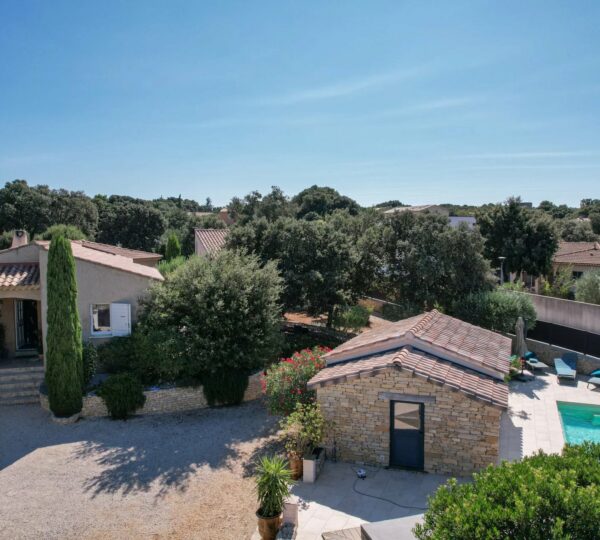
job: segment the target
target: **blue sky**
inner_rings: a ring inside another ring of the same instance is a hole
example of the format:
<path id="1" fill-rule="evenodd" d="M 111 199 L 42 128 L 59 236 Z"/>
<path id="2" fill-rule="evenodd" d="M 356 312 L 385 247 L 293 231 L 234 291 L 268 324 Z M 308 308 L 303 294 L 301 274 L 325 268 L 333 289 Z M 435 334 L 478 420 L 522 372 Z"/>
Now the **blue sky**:
<path id="1" fill-rule="evenodd" d="M 499 201 L 514 193 L 536 203 L 545 198 L 576 206 L 583 197 L 600 197 L 600 1 L 437 2 L 377 1 L 215 2 L 139 1 L 103 2 L 2 0 L 0 10 L 0 182 L 23 177 L 30 182 L 94 193 L 115 193 L 146 197 L 177 195 L 220 203 L 255 189 L 266 193 L 275 184 L 291 195 L 312 184 L 329 185 L 367 205 L 392 198 L 408 203 L 476 203 Z"/>

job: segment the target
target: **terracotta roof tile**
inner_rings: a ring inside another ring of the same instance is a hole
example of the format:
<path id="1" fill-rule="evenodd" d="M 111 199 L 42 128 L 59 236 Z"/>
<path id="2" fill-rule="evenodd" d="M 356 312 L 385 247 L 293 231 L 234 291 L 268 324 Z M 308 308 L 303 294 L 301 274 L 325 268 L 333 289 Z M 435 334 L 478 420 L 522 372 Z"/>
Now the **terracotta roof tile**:
<path id="1" fill-rule="evenodd" d="M 474 367 L 478 366 L 496 371 L 502 374 L 508 374 L 512 340 L 499 334 L 465 322 L 434 310 L 429 312 L 397 322 L 373 331 L 365 332 L 341 345 L 329 353 L 325 357 L 329 363 L 376 352 L 384 351 L 387 346 L 392 349 L 409 344 L 416 348 L 434 348 L 446 353 L 450 356 L 456 356 L 472 363 Z"/>
<path id="2" fill-rule="evenodd" d="M 504 382 L 466 368 L 421 352 L 411 351 L 406 347 L 400 350 L 331 365 L 318 372 L 308 383 L 308 387 L 313 389 L 331 384 L 340 384 L 360 376 L 370 376 L 377 370 L 398 368 L 426 379 L 432 382 L 461 392 L 472 398 L 480 400 L 502 408 L 508 408 L 508 385 Z"/>
<path id="3" fill-rule="evenodd" d="M 130 273 L 138 275 L 159 281 L 164 281 L 163 277 L 157 268 L 136 263 L 133 259 L 117 254 L 86 247 L 72 240 L 71 244 L 73 256 L 78 259 Z M 36 241 L 35 243 L 44 249 L 48 251 L 50 242 L 46 241 Z"/>
<path id="4" fill-rule="evenodd" d="M 86 240 L 78 240 L 72 242 L 80 244 L 84 247 L 96 250 L 123 256 L 131 259 L 135 261 L 138 260 L 154 260 L 158 261 L 162 258 L 161 254 L 132 249 Z"/>
<path id="5" fill-rule="evenodd" d="M 554 264 L 566 264 L 581 265 L 596 266 L 600 267 L 600 243 L 596 242 L 561 242 L 558 249 L 553 258 Z"/>
<path id="6" fill-rule="evenodd" d="M 200 243 L 204 249 L 204 253 L 214 254 L 221 250 L 225 246 L 228 229 L 195 229 L 195 234 L 196 238 Z"/>
<path id="7" fill-rule="evenodd" d="M 8 264 L 0 264 L 0 289 L 6 290 L 9 289 L 35 289 L 39 288 L 39 268 L 38 264 L 32 263 L 12 263 Z"/>

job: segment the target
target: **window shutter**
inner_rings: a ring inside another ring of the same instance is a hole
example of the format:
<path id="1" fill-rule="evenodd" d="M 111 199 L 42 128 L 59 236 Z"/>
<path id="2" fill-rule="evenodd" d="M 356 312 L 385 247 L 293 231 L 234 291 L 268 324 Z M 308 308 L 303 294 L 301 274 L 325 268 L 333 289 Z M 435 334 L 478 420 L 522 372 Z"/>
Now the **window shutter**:
<path id="1" fill-rule="evenodd" d="M 112 303 L 110 306 L 110 313 L 112 336 L 127 336 L 131 334 L 131 305 L 122 303 Z"/>

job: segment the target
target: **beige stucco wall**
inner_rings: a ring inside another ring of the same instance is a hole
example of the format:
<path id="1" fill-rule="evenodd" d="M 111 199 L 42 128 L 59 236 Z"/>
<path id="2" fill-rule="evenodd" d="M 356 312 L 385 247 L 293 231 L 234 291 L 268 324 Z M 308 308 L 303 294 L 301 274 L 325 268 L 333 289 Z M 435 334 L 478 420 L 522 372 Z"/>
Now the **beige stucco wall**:
<path id="1" fill-rule="evenodd" d="M 153 281 L 146 277 L 76 259 L 76 266 L 78 293 L 78 305 L 83 337 L 86 340 L 90 339 L 91 329 L 90 305 L 101 303 L 126 303 L 131 304 L 132 325 L 137 319 L 137 314 L 140 298 L 142 298 Z M 40 279 L 42 286 L 42 322 L 44 330 L 44 337 L 46 334 L 47 322 L 46 318 L 47 300 L 46 280 L 47 274 L 48 252 L 41 249 L 40 256 Z M 98 341 L 100 338 L 91 338 Z"/>
<path id="2" fill-rule="evenodd" d="M 424 467 L 426 471 L 458 475 L 466 475 L 498 462 L 501 409 L 467 397 L 465 394 L 437 385 L 394 368 L 390 368 L 381 374 L 317 388 L 317 397 L 326 418 L 334 424 L 328 436 L 327 444 L 330 448 L 334 437 L 339 459 L 383 466 L 389 465 L 389 445 L 390 399 L 381 393 L 393 393 L 431 398 L 436 401 L 424 404 Z M 394 399 L 401 401 L 400 397 Z"/>

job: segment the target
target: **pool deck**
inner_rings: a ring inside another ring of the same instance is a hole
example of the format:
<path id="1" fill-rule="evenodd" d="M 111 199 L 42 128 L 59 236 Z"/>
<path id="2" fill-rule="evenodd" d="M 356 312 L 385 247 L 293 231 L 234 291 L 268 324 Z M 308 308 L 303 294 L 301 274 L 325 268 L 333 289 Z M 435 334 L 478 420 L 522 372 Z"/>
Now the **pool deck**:
<path id="1" fill-rule="evenodd" d="M 553 368 L 543 372 L 537 371 L 534 379 L 528 382 L 510 382 L 509 409 L 502 417 L 500 444 L 500 459 L 513 461 L 542 450 L 548 453 L 560 453 L 565 443 L 562 426 L 557 406 L 558 401 L 570 402 L 600 406 L 600 388 L 587 387 L 588 376 L 578 376 L 576 381 L 558 380 Z"/>

